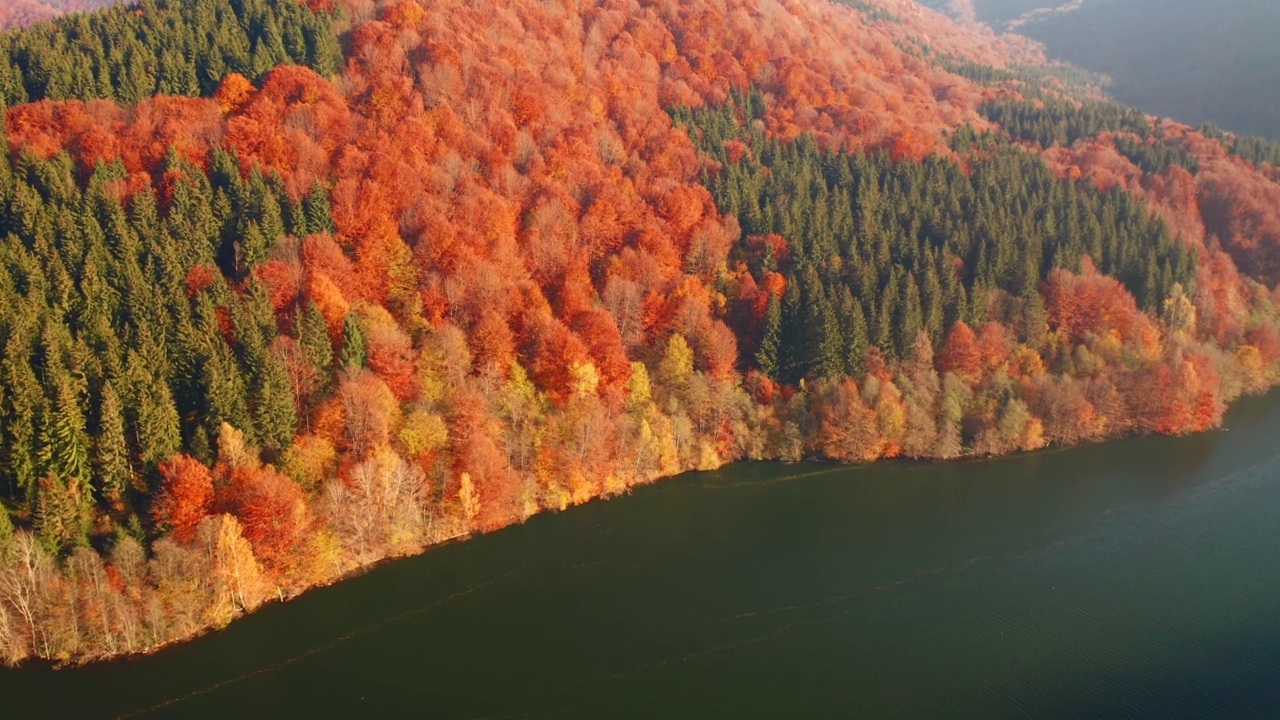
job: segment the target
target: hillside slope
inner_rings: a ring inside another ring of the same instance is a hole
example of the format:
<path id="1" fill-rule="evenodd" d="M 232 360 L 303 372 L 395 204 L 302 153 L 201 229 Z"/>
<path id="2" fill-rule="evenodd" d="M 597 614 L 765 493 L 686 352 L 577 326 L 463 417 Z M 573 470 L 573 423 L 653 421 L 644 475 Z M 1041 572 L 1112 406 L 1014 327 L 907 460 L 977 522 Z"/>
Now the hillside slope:
<path id="1" fill-rule="evenodd" d="M 1045 67 L 1037 48 L 899 0 L 845 5 L 816 0 L 370 3 L 159 0 L 141 13 L 122 8 L 0 36 L 0 83 L 9 152 L 0 164 L 0 374 L 0 494 L 0 652 L 6 658 L 94 658 L 154 648 L 382 559 L 682 472 L 745 458 L 940 458 L 1003 453 L 1140 432 L 1186 433 L 1214 427 L 1228 401 L 1276 382 L 1280 343 L 1272 286 L 1280 278 L 1274 149 L 1151 119 L 1099 100 L 1069 69 Z"/>

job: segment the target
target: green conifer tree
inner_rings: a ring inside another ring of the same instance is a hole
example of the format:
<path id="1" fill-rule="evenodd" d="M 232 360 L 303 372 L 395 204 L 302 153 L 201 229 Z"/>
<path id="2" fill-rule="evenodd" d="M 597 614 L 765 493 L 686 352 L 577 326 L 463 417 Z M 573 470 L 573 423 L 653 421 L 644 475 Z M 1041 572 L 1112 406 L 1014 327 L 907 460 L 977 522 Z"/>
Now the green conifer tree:
<path id="1" fill-rule="evenodd" d="M 314 304 L 307 302 L 299 323 L 299 342 L 310 363 L 320 376 L 323 382 L 327 379 L 333 360 L 333 347 L 324 318 Z"/>
<path id="2" fill-rule="evenodd" d="M 36 536 L 55 557 L 74 546 L 87 544 L 88 536 L 89 507 L 84 496 L 83 489 L 74 479 L 65 479 L 52 476 L 42 479 L 39 484 L 34 521 Z"/>
<path id="3" fill-rule="evenodd" d="M 838 314 L 846 341 L 844 352 L 844 373 L 851 377 L 858 377 L 862 374 L 865 358 L 870 344 L 866 319 L 862 306 L 854 297 L 846 285 L 842 290 L 838 310 Z"/>
<path id="4" fill-rule="evenodd" d="M 332 232 L 334 228 L 328 196 L 317 180 L 305 201 L 304 209 L 306 220 L 307 233 L 321 233 Z"/>
<path id="5" fill-rule="evenodd" d="M 0 505 L 0 562 L 5 562 L 8 558 L 8 552 L 14 532 L 14 528 L 8 510 Z"/>
<path id="6" fill-rule="evenodd" d="M 833 378 L 843 375 L 846 364 L 846 339 L 834 309 L 824 294 L 814 311 L 818 321 L 816 327 L 818 331 L 817 352 L 813 368 L 815 375 L 820 378 Z"/>
<path id="7" fill-rule="evenodd" d="M 0 447 L 0 451 L 5 459 L 4 470 L 9 482 L 9 495 L 29 503 L 35 496 L 38 473 L 38 441 L 37 424 L 45 412 L 47 401 L 29 364 L 30 346 L 22 337 L 14 333 L 5 344 L 6 355 L 1 366 L 6 387 L 4 447 Z"/>
<path id="8" fill-rule="evenodd" d="M 39 457 L 42 474 L 79 484 L 87 485 L 91 478 L 90 453 L 91 444 L 79 398 L 69 376 L 55 376 L 55 395 L 50 414 L 45 418 L 41 430 L 41 442 Z"/>
<path id="9" fill-rule="evenodd" d="M 340 367 L 349 372 L 356 372 L 365 365 L 367 360 L 367 352 L 364 332 L 354 314 L 348 314 L 344 322 L 344 339 L 340 362 Z"/>
<path id="10" fill-rule="evenodd" d="M 287 371 L 282 360 L 276 352 L 268 352 L 257 389 L 256 423 L 266 448 L 272 451 L 281 451 L 288 448 L 292 442 L 297 428 L 297 417 L 294 398 Z"/>
<path id="11" fill-rule="evenodd" d="M 781 302 L 776 294 L 771 294 L 767 304 L 762 326 L 762 334 L 760 344 L 755 356 L 756 362 L 762 373 L 772 378 L 777 378 L 779 366 L 779 343 L 781 339 L 781 327 L 782 317 Z"/>
<path id="12" fill-rule="evenodd" d="M 139 450 L 139 457 L 145 463 L 153 466 L 179 452 L 181 448 L 180 419 L 169 386 L 152 378 L 139 387 L 137 417 L 134 426 L 135 442 Z"/>
<path id="13" fill-rule="evenodd" d="M 132 469 L 130 465 L 122 406 L 111 382 L 107 381 L 102 385 L 97 435 L 95 442 L 95 467 L 97 471 L 98 486 L 101 496 L 109 502 L 118 502 L 130 486 L 132 478 Z"/>

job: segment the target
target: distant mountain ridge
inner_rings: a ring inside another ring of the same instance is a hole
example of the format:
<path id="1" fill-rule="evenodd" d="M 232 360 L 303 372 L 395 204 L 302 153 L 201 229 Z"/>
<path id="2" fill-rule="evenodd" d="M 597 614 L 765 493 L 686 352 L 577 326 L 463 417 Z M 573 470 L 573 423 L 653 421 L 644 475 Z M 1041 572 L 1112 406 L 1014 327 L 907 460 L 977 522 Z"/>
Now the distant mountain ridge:
<path id="1" fill-rule="evenodd" d="M 1122 102 L 1190 124 L 1214 123 L 1234 132 L 1261 135 L 1280 141 L 1280 46 L 1273 39 L 1280 34 L 1280 3 L 1251 0 L 1222 0 L 1211 2 L 1152 0 L 926 0 L 924 4 L 944 12 L 957 20 L 982 22 L 1000 33 L 1018 33 L 1043 43 L 1049 56 L 1113 78 L 1112 94 Z"/>

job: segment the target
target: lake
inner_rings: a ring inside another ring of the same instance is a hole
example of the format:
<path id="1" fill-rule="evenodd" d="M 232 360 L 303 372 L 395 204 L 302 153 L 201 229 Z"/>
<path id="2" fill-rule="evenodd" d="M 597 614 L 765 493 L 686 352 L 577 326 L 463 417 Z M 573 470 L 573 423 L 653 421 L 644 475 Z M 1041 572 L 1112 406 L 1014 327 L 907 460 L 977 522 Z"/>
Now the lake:
<path id="1" fill-rule="evenodd" d="M 858 469 L 821 465 L 737 464 L 718 472 L 691 474 L 407 559 L 237 621 L 226 630 L 148 657 L 64 671 L 32 668 L 0 672 L 3 717 L 113 718 L 400 717 L 461 718 L 544 717 L 1081 717 L 1276 717 L 1280 707 L 1280 395 L 1242 400 L 1227 416 L 1227 429 L 1185 438 L 1146 437 L 994 460 L 939 464 L 887 463 Z"/>

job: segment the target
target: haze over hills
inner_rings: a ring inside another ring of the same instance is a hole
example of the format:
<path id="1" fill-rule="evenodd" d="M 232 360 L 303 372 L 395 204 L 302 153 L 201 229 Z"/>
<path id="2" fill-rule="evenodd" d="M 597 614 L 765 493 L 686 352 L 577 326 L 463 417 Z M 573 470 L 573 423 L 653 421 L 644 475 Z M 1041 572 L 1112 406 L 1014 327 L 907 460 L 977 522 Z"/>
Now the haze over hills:
<path id="1" fill-rule="evenodd" d="M 1280 70 L 1280 3 L 1260 0 L 1080 0 L 1059 3 L 1042 0 L 934 0 L 933 5 L 962 15 L 967 8 L 980 21 L 1002 31 L 1017 32 L 1044 43 L 1050 56 L 1114 78 L 1110 92 L 1121 101 L 1190 124 L 1212 122 L 1231 131 L 1280 139 Z"/>
<path id="2" fill-rule="evenodd" d="M 0 8 L 0 29 L 11 27 L 22 27 L 38 21 L 51 19 L 70 12 L 78 12 L 92 10 L 119 2 L 121 0 L 6 0 Z"/>
<path id="3" fill-rule="evenodd" d="M 820 457 L 843 461 L 995 455 L 1136 433 L 1190 433 L 1216 427 L 1228 402 L 1280 380 L 1280 324 L 1273 289 L 1280 280 L 1280 146 L 1197 130 L 1099 99 L 1092 76 L 1053 65 L 1026 39 L 952 21 L 907 0 L 563 0 L 396 0 L 157 0 L 140 8 L 115 7 L 0 34 L 0 106 L 5 106 L 0 183 L 0 658 L 99 658 L 157 647 L 389 557 L 678 474 L 743 459 Z"/>

